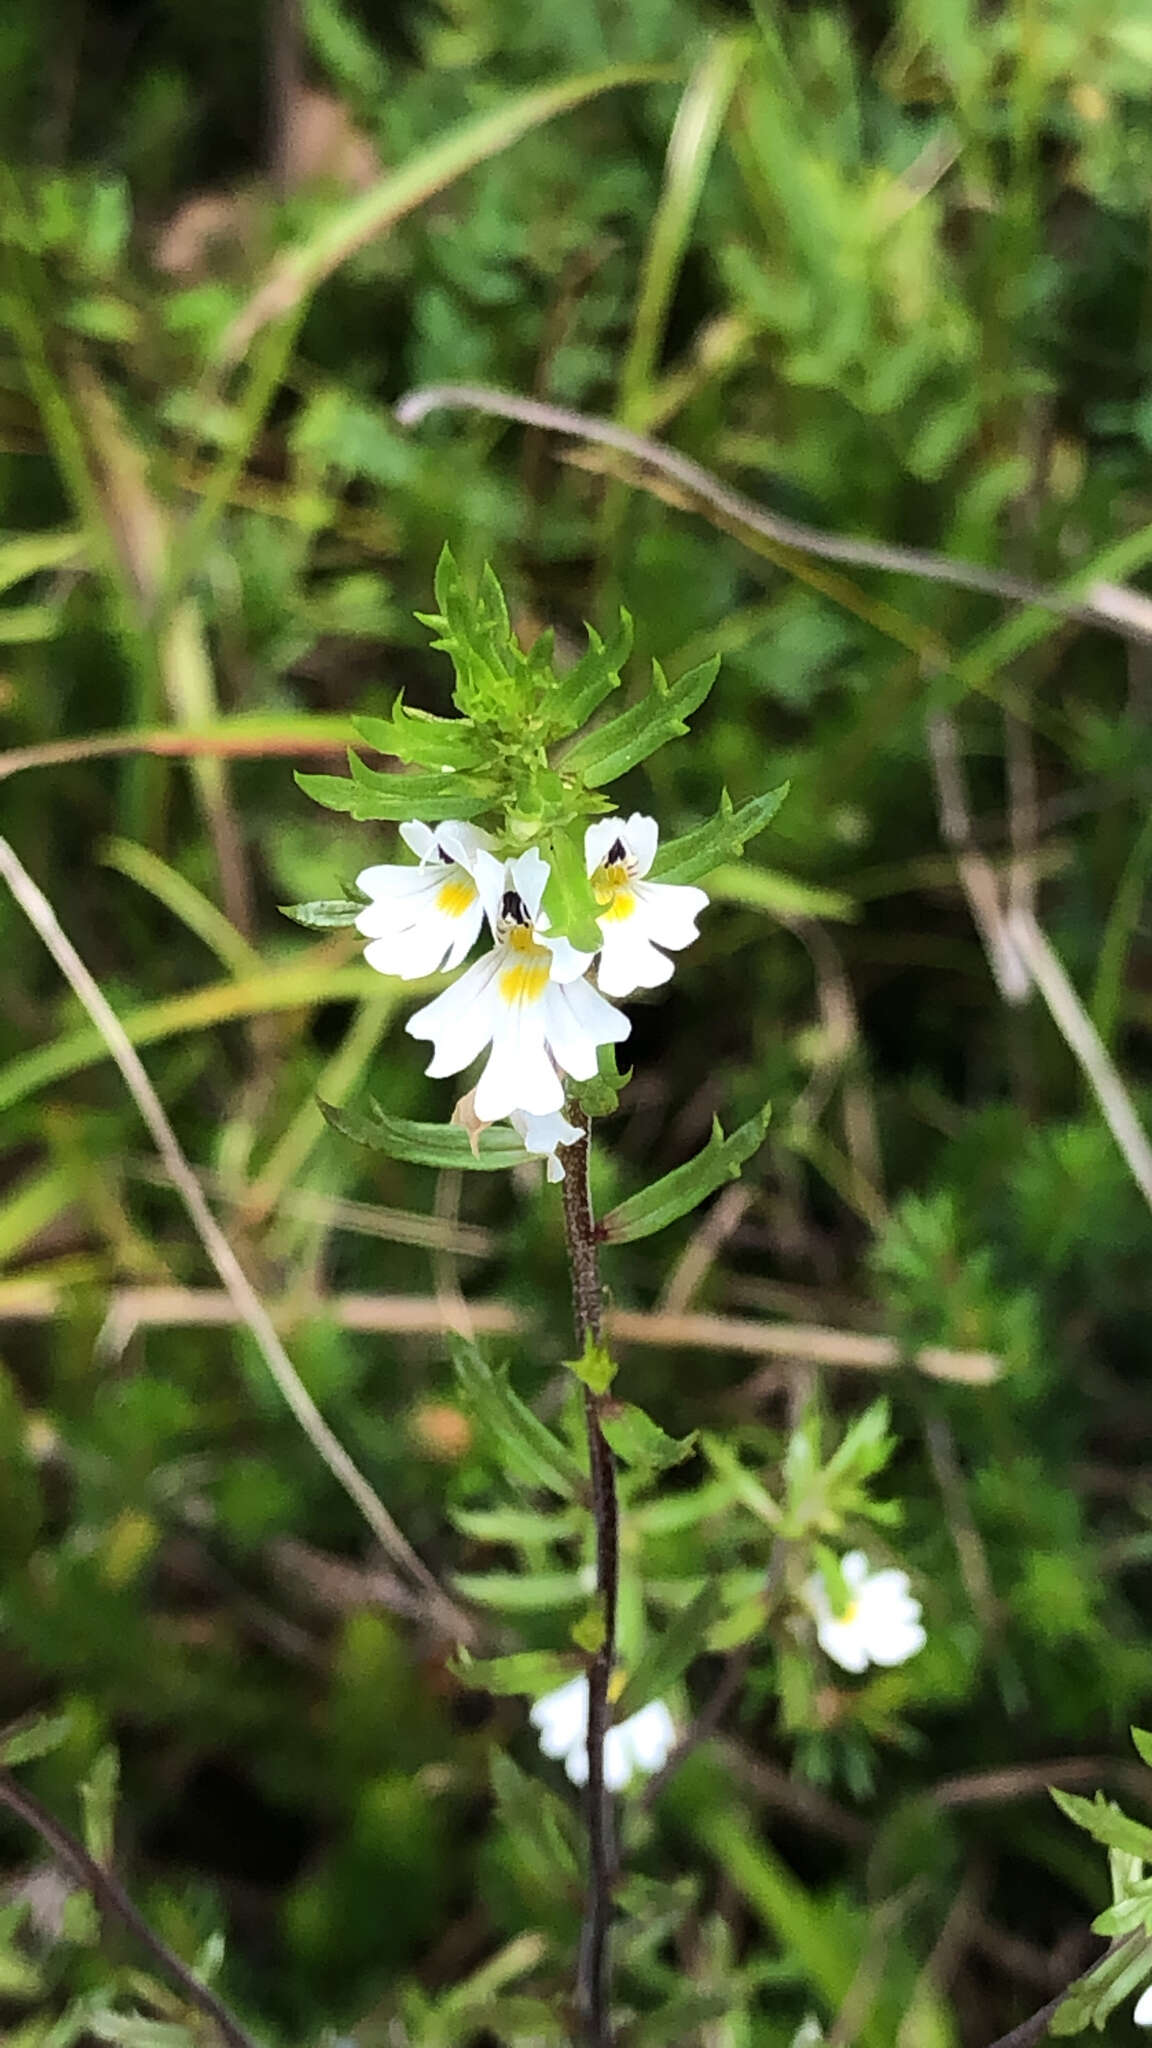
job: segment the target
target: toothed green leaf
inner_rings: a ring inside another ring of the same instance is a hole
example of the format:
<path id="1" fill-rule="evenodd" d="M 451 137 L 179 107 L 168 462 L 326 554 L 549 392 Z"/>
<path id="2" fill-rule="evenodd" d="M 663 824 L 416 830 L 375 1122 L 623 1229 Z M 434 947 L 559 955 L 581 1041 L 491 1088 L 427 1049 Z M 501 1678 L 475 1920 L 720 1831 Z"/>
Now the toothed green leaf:
<path id="1" fill-rule="evenodd" d="M 694 1158 L 611 1210 L 603 1219 L 598 1230 L 606 1242 L 623 1243 L 651 1235 L 688 1213 L 729 1179 L 737 1178 L 743 1164 L 760 1146 L 771 1114 L 768 1105 L 726 1138 L 717 1118 L 708 1144 Z"/>
<path id="2" fill-rule="evenodd" d="M 658 850 L 652 869 L 652 879 L 675 884 L 691 883 L 709 874 L 724 863 L 740 857 L 745 845 L 771 822 L 788 793 L 790 785 L 785 783 L 735 809 L 726 790 L 722 792 L 720 810 L 712 819 L 688 833 L 667 842 Z"/>
<path id="3" fill-rule="evenodd" d="M 454 1168 L 469 1171 L 497 1171 L 532 1159 L 511 1127 L 497 1126 L 479 1132 L 474 1153 L 467 1131 L 458 1125 L 416 1122 L 391 1116 L 373 1103 L 370 1117 L 318 1100 L 318 1105 L 329 1125 L 353 1142 L 400 1160 L 441 1169 Z"/>
<path id="4" fill-rule="evenodd" d="M 564 755 L 561 765 L 566 774 L 575 774 L 585 785 L 594 788 L 617 779 L 670 740 L 688 732 L 686 718 L 702 704 L 714 684 L 719 668 L 718 656 L 683 675 L 673 686 L 668 684 L 658 663 L 654 663 L 653 687 L 639 703 L 582 738 Z"/>

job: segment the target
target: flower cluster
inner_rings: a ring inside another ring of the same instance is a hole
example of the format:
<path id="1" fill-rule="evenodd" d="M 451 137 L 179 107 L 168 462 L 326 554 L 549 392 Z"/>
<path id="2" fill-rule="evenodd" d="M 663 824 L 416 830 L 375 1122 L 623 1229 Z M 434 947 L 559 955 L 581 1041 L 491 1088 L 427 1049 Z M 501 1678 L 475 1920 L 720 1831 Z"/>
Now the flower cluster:
<path id="1" fill-rule="evenodd" d="M 604 1742 L 604 1783 L 613 1792 L 624 1790 L 636 1775 L 650 1775 L 663 1768 L 676 1742 L 676 1730 L 669 1708 L 663 1700 L 652 1700 L 633 1716 L 607 1729 Z M 530 1720 L 538 1732 L 541 1751 L 548 1758 L 562 1760 L 571 1783 L 584 1786 L 588 1777 L 587 1733 L 589 1688 L 586 1675 L 580 1675 L 537 1701 L 530 1710 Z"/>
<path id="2" fill-rule="evenodd" d="M 649 881 L 659 836 L 656 821 L 637 813 L 596 822 L 585 832 L 585 861 L 601 933 L 597 987 L 588 975 L 597 956 L 552 933 L 542 904 L 550 867 L 536 847 L 510 859 L 498 859 L 490 836 L 473 825 L 450 820 L 435 828 L 415 822 L 400 825 L 401 838 L 417 857 L 417 865 L 371 865 L 356 878 L 366 902 L 355 922 L 369 942 L 364 958 L 376 970 L 408 979 L 461 967 L 488 922 L 493 947 L 407 1022 L 407 1031 L 434 1047 L 426 1072 L 434 1078 L 458 1074 L 490 1047 L 474 1097 L 474 1117 L 481 1126 L 510 1119 L 529 1151 L 548 1157 L 550 1178 L 562 1177 L 555 1150 L 578 1135 L 564 1117 L 565 1076 L 580 1083 L 596 1076 L 599 1047 L 622 1042 L 630 1032 L 629 1020 L 609 1000 L 666 983 L 674 969 L 668 953 L 680 951 L 697 936 L 695 919 L 709 901 L 701 888 Z"/>
<path id="3" fill-rule="evenodd" d="M 898 1568 L 871 1572 L 866 1554 L 859 1550 L 847 1553 L 839 1563 L 848 1601 L 839 1613 L 833 1609 L 823 1577 L 818 1573 L 808 1580 L 805 1590 L 806 1603 L 816 1621 L 817 1639 L 825 1654 L 843 1669 L 859 1675 L 871 1664 L 889 1669 L 902 1664 L 924 1647 L 926 1640 L 919 1603 L 912 1597 L 908 1575 Z"/>

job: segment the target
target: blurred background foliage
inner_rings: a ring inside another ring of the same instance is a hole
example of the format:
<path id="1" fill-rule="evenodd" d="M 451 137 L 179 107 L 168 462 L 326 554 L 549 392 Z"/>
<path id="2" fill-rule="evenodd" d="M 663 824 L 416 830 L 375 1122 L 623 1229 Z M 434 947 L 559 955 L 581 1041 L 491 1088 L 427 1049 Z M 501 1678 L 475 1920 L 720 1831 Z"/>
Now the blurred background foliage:
<path id="1" fill-rule="evenodd" d="M 351 710 L 447 706 L 448 667 L 416 622 L 445 539 L 468 574 L 495 561 L 525 633 L 636 615 L 638 677 L 652 654 L 674 675 L 718 649 L 725 666 L 695 730 L 622 794 L 676 831 L 790 776 L 777 824 L 731 872 L 667 995 L 634 1011 L 635 1078 L 599 1150 L 599 1199 L 624 1195 L 773 1099 L 767 1145 L 706 1217 L 608 1258 L 613 1304 L 636 1312 L 620 1384 L 677 1435 L 700 1427 L 751 1471 L 773 1469 L 806 1401 L 845 1425 L 881 1384 L 786 1330 L 888 1335 L 899 1523 L 880 1539 L 915 1573 L 931 1643 L 910 1666 L 854 1684 L 763 1635 L 723 1729 L 633 1821 L 624 1984 L 633 2047 L 786 2048 L 806 2012 L 840 2018 L 837 2042 L 977 2048 L 1086 1964 L 1104 1868 L 1045 1798 L 1048 1782 L 1145 1796 L 1125 1735 L 1152 1696 L 1152 1401 L 1146 1368 L 1149 1212 L 1042 1004 L 1000 995 L 943 831 L 926 730 L 948 719 L 972 781 L 972 844 L 1029 895 L 1143 1114 L 1149 1114 L 1152 665 L 1140 631 L 1025 611 L 921 579 L 841 570 L 729 530 L 609 454 L 461 413 L 402 432 L 390 408 L 413 384 L 469 378 L 581 407 L 666 438 L 772 508 L 829 529 L 958 554 L 1043 581 L 1140 579 L 1152 556 L 1152 289 L 1149 276 L 1152 25 L 1144 0 L 634 0 L 278 0 L 244 9 L 223 0 L 8 0 L 1 19 L 0 690 L 4 826 L 112 999 L 315 1397 L 412 1540 L 504 1647 L 563 1648 L 582 1593 L 571 1531 L 492 1523 L 495 1466 L 459 1405 L 440 1325 L 467 1301 L 504 1326 L 516 1386 L 553 1412 L 569 1328 L 558 1203 L 535 1174 L 454 1179 L 360 1155 L 323 1125 L 313 1098 L 446 1115 L 399 1026 L 414 993 L 371 975 L 347 933 L 316 940 L 279 918 L 279 902 L 334 895 L 393 835 L 315 812 L 290 771 L 338 764 Z M 0 1721 L 67 1710 L 67 1738 L 23 1775 L 72 1824 L 110 1743 L 121 1752 L 118 1864 L 167 1940 L 223 1978 L 265 2041 L 456 2044 L 563 2039 L 574 1825 L 562 1781 L 536 1756 L 519 1702 L 469 1693 L 234 1329 L 114 1069 L 29 928 L 5 901 L 0 1057 Z M 139 1984 L 5 1821 L 0 2008 L 19 2048 L 98 2038 L 169 2048 L 181 2017 L 154 1988 L 143 2034 L 98 1991 Z M 715 1564 L 762 1571 L 763 1549 L 698 1451 L 631 1531 L 630 1580 L 673 1609 Z M 916 1367 L 923 1346 L 995 1357 L 999 1376 Z M 716 1656 L 689 1671 L 679 1711 L 711 1695 Z"/>

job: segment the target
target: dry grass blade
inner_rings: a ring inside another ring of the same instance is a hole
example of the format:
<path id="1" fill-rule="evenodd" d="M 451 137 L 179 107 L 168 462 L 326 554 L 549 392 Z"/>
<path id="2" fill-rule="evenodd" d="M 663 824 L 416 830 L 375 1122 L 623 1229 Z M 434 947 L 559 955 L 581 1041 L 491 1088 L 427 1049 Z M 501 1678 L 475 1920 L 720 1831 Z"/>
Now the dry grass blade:
<path id="1" fill-rule="evenodd" d="M 449 1600 L 318 1410 L 287 1354 L 270 1317 L 217 1222 L 178 1141 L 145 1068 L 104 995 L 60 925 L 51 905 L 6 840 L 0 837 L 0 873 L 105 1042 L 149 1130 L 173 1184 L 182 1199 L 203 1246 L 222 1283 L 235 1320 L 248 1329 L 285 1401 L 335 1478 L 352 1499 L 386 1552 L 420 1587 L 438 1625 L 465 1641 L 472 1634 L 469 1619 Z"/>

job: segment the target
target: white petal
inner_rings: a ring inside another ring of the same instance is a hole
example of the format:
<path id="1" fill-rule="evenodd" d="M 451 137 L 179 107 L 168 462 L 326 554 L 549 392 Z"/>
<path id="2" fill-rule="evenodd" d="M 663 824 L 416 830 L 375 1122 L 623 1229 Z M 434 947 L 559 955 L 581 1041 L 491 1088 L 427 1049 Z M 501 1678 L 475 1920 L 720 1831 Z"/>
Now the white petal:
<path id="1" fill-rule="evenodd" d="M 625 837 L 626 829 L 624 820 L 619 817 L 612 817 L 588 825 L 585 834 L 585 851 L 586 871 L 589 876 L 605 862 L 608 851 L 616 841 Z"/>
<path id="2" fill-rule="evenodd" d="M 536 1115 L 515 1110 L 509 1119 L 521 1135 L 526 1149 L 536 1155 L 553 1154 L 558 1146 L 571 1144 L 580 1136 L 579 1130 L 559 1112 L 543 1115 Z"/>
<path id="3" fill-rule="evenodd" d="M 882 1638 L 874 1638 L 869 1646 L 872 1663 L 884 1668 L 893 1668 L 907 1661 L 925 1647 L 927 1636 L 923 1626 L 915 1621 L 892 1627 Z"/>
<path id="4" fill-rule="evenodd" d="M 676 1731 L 670 1711 L 663 1700 L 653 1700 L 623 1724 L 621 1731 L 627 1735 L 634 1758 L 639 1768 L 650 1774 L 662 1768 L 675 1745 Z"/>
<path id="5" fill-rule="evenodd" d="M 446 821 L 435 834 L 436 844 L 451 855 L 452 859 L 471 873 L 476 854 L 481 850 L 490 850 L 492 843 L 490 835 L 471 823 L 456 821 Z"/>
<path id="6" fill-rule="evenodd" d="M 625 1732 L 627 1724 L 609 1728 L 605 1736 L 603 1754 L 603 1770 L 605 1786 L 611 1791 L 619 1792 L 629 1784 L 634 1773 L 635 1763 Z"/>
<path id="7" fill-rule="evenodd" d="M 537 848 L 533 847 L 507 864 L 512 879 L 511 885 L 520 897 L 531 921 L 536 921 L 550 872 L 549 865 Z"/>
<path id="8" fill-rule="evenodd" d="M 624 837 L 636 874 L 641 877 L 647 875 L 654 861 L 658 844 L 659 830 L 656 820 L 644 814 L 634 813 L 629 816 L 625 829 Z"/>
<path id="9" fill-rule="evenodd" d="M 1133 2011 L 1132 2017 L 1135 2024 L 1142 2027 L 1152 2026 L 1152 1985 L 1149 1985 L 1139 1998 Z"/>
<path id="10" fill-rule="evenodd" d="M 587 1784 L 589 1769 L 586 1743 L 583 1741 L 569 1751 L 565 1764 L 566 1775 L 573 1784 L 581 1787 Z"/>
<path id="11" fill-rule="evenodd" d="M 820 1621 L 817 1630 L 817 1638 L 821 1647 L 831 1660 L 847 1671 L 858 1674 L 866 1670 L 869 1660 L 868 1653 L 855 1621 L 828 1617 Z"/>
<path id="12" fill-rule="evenodd" d="M 484 919 L 483 906 L 478 892 L 472 903 L 459 917 L 451 921 L 456 927 L 448 955 L 444 964 L 449 971 L 455 970 L 464 960 L 471 951 L 480 933 Z"/>
<path id="13" fill-rule="evenodd" d="M 550 978 L 557 983 L 563 984 L 576 980 L 586 972 L 595 956 L 591 953 L 577 951 L 565 937 L 542 937 L 540 942 L 552 955 Z"/>
<path id="14" fill-rule="evenodd" d="M 359 919 L 372 911 L 390 912 L 395 905 L 395 914 L 400 914 L 411 898 L 434 894 L 438 879 L 419 866 L 401 865 L 377 865 L 363 870 L 356 878 L 357 888 L 374 900 L 359 915 L 356 921 L 357 929 L 368 930 Z"/>
<path id="15" fill-rule="evenodd" d="M 475 1113 L 486 1124 L 508 1117 L 513 1110 L 523 1110 L 534 1115 L 545 1115 L 563 1108 L 564 1087 L 546 1051 L 542 1003 L 520 1003 L 510 1008 L 502 1004 L 494 1021 L 492 1052 L 476 1089 Z"/>
<path id="16" fill-rule="evenodd" d="M 543 1004 L 547 1040 L 557 1063 L 575 1080 L 591 1079 L 597 1071 L 597 1047 L 601 1044 L 621 1042 L 630 1032 L 630 1021 L 604 999 L 585 979 L 561 986 L 550 982 L 544 993 Z"/>
<path id="17" fill-rule="evenodd" d="M 426 924 L 375 938 L 364 950 L 365 963 L 378 972 L 405 980 L 419 979 L 437 972 L 443 966 L 451 935 L 444 931 L 441 921 L 433 918 Z"/>
<path id="18" fill-rule="evenodd" d="M 546 1178 L 549 1183 L 557 1184 L 565 1180 L 565 1168 L 555 1152 L 548 1155 L 546 1167 Z"/>
<path id="19" fill-rule="evenodd" d="M 413 820 L 399 824 L 399 837 L 422 862 L 435 850 L 436 840 L 436 832 L 426 824 L 420 821 Z"/>
<path id="20" fill-rule="evenodd" d="M 495 949 L 467 970 L 461 977 L 407 1020 L 405 1030 L 414 1038 L 431 1040 L 435 1047 L 433 1059 L 425 1070 L 429 1076 L 440 1077 L 461 1072 L 491 1039 L 499 1000 L 495 983 L 502 960 L 501 949 Z"/>
<path id="21" fill-rule="evenodd" d="M 489 923 L 495 935 L 503 896 L 508 885 L 506 864 L 498 860 L 484 848 L 477 850 L 472 860 L 471 871 L 482 900 Z"/>
<path id="22" fill-rule="evenodd" d="M 564 1755 L 575 1745 L 583 1742 L 586 1737 L 588 1706 L 588 1683 L 585 1676 L 579 1675 L 535 1702 L 529 1713 L 530 1722 L 540 1731 L 540 1746 L 544 1754 L 554 1758 Z"/>
<path id="23" fill-rule="evenodd" d="M 858 1549 L 844 1555 L 840 1561 L 841 1573 L 846 1587 L 852 1590 L 860 1589 L 869 1576 L 869 1566 L 866 1554 Z"/>
<path id="24" fill-rule="evenodd" d="M 637 920 L 633 918 L 624 922 L 601 921 L 603 943 L 598 977 L 601 989 L 608 995 L 621 999 L 640 989 L 653 989 L 671 980 L 674 970 L 673 962 L 649 942 L 642 929 L 637 929 Z"/>
<path id="25" fill-rule="evenodd" d="M 633 886 L 646 934 L 656 943 L 673 951 L 682 950 L 698 937 L 695 919 L 708 907 L 709 899 L 704 891 L 693 886 L 639 881 Z"/>

